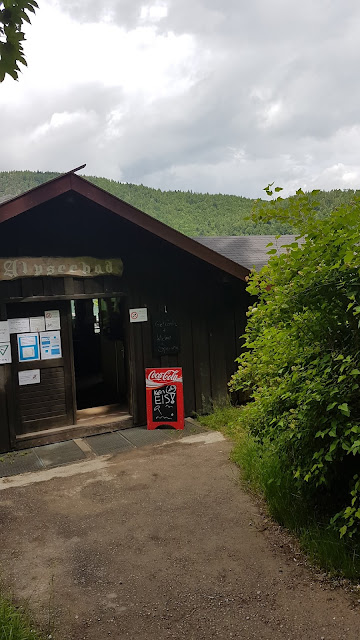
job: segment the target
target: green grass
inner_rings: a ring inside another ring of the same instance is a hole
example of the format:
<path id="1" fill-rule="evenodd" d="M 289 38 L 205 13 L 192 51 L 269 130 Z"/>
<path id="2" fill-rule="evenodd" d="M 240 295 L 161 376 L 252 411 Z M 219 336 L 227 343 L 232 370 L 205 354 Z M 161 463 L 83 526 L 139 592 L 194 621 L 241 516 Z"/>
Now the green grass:
<path id="1" fill-rule="evenodd" d="M 41 636 L 34 630 L 27 614 L 22 608 L 17 608 L 6 599 L 0 597 L 0 640 L 41 640 Z"/>
<path id="2" fill-rule="evenodd" d="M 280 461 L 274 446 L 270 444 L 263 445 L 247 433 L 241 419 L 241 409 L 229 406 L 216 409 L 211 415 L 198 417 L 199 422 L 210 428 L 220 430 L 234 441 L 234 447 L 231 458 L 239 466 L 244 484 L 252 491 L 264 497 L 271 517 L 298 537 L 301 546 L 311 562 L 330 574 L 358 580 L 360 576 L 360 558 L 358 545 L 340 539 L 338 531 L 328 526 L 319 516 L 315 517 L 313 508 L 308 505 L 301 494 L 298 484 Z"/>

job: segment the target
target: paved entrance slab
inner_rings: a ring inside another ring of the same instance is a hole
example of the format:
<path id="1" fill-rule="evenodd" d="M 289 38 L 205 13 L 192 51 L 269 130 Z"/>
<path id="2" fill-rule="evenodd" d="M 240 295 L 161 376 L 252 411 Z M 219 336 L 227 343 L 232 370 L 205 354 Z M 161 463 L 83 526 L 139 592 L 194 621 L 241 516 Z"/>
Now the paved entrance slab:
<path id="1" fill-rule="evenodd" d="M 136 448 L 110 456 L 95 457 L 60 467 L 0 480 L 0 537 L 2 581 L 15 595 L 19 602 L 26 602 L 47 637 L 57 640 L 170 640 L 270 640 L 358 640 L 360 625 L 358 593 L 354 598 L 324 581 L 322 576 L 308 570 L 287 537 L 266 522 L 254 501 L 241 489 L 237 468 L 229 462 L 230 444 L 219 434 L 211 432 L 167 441 L 155 446 Z"/>
<path id="2" fill-rule="evenodd" d="M 91 436 L 85 439 L 86 443 L 96 455 L 104 455 L 133 449 L 135 447 L 118 431 L 110 433 Z"/>
<path id="3" fill-rule="evenodd" d="M 172 428 L 160 428 L 148 431 L 145 427 L 126 429 L 111 432 L 48 445 L 44 445 L 21 451 L 7 454 L 0 454 L 0 477 L 7 477 L 68 464 L 97 455 L 98 456 L 112 454 L 118 452 L 164 442 L 203 432 L 205 428 L 189 417 L 185 422 L 184 430 L 176 430 Z"/>

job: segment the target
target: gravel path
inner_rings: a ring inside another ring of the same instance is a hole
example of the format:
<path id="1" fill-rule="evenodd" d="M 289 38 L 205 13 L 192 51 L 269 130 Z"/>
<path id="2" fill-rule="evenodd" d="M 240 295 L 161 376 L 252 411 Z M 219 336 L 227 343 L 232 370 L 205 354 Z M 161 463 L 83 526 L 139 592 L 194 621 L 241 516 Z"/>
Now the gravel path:
<path id="1" fill-rule="evenodd" d="M 144 640 L 261 639 L 298 640 L 357 640 L 360 635 L 360 605 L 356 595 L 337 588 L 303 566 L 285 536 L 273 525 L 268 526 L 258 507 L 239 485 L 237 468 L 228 461 L 231 445 L 220 436 L 212 433 L 130 452 L 0 481 L 0 508 L 2 516 L 0 534 L 2 579 L 20 600 L 28 600 L 37 621 L 55 640 L 102 640 L 106 638 Z"/>

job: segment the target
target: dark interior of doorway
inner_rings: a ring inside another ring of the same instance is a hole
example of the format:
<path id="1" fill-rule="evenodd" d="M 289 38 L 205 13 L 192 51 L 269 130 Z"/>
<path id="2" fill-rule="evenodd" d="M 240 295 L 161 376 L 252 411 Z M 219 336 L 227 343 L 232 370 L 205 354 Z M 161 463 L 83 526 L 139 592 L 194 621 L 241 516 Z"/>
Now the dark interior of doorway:
<path id="1" fill-rule="evenodd" d="M 103 407 L 111 405 L 126 406 L 127 396 L 125 362 L 125 348 L 123 307 L 121 298 L 109 298 L 71 300 L 75 377 L 77 409 L 81 410 L 94 407 Z"/>

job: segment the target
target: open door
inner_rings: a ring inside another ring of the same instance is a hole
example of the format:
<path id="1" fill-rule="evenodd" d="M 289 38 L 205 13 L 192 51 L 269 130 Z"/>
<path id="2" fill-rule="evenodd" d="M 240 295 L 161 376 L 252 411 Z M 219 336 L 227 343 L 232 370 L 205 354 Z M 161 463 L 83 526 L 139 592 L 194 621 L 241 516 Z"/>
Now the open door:
<path id="1" fill-rule="evenodd" d="M 77 417 L 78 421 L 87 417 L 103 415 L 116 412 L 127 412 L 127 388 L 125 358 L 126 350 L 124 331 L 124 318 L 123 307 L 121 298 L 109 298 L 97 299 L 71 300 L 75 380 L 77 411 Z"/>

